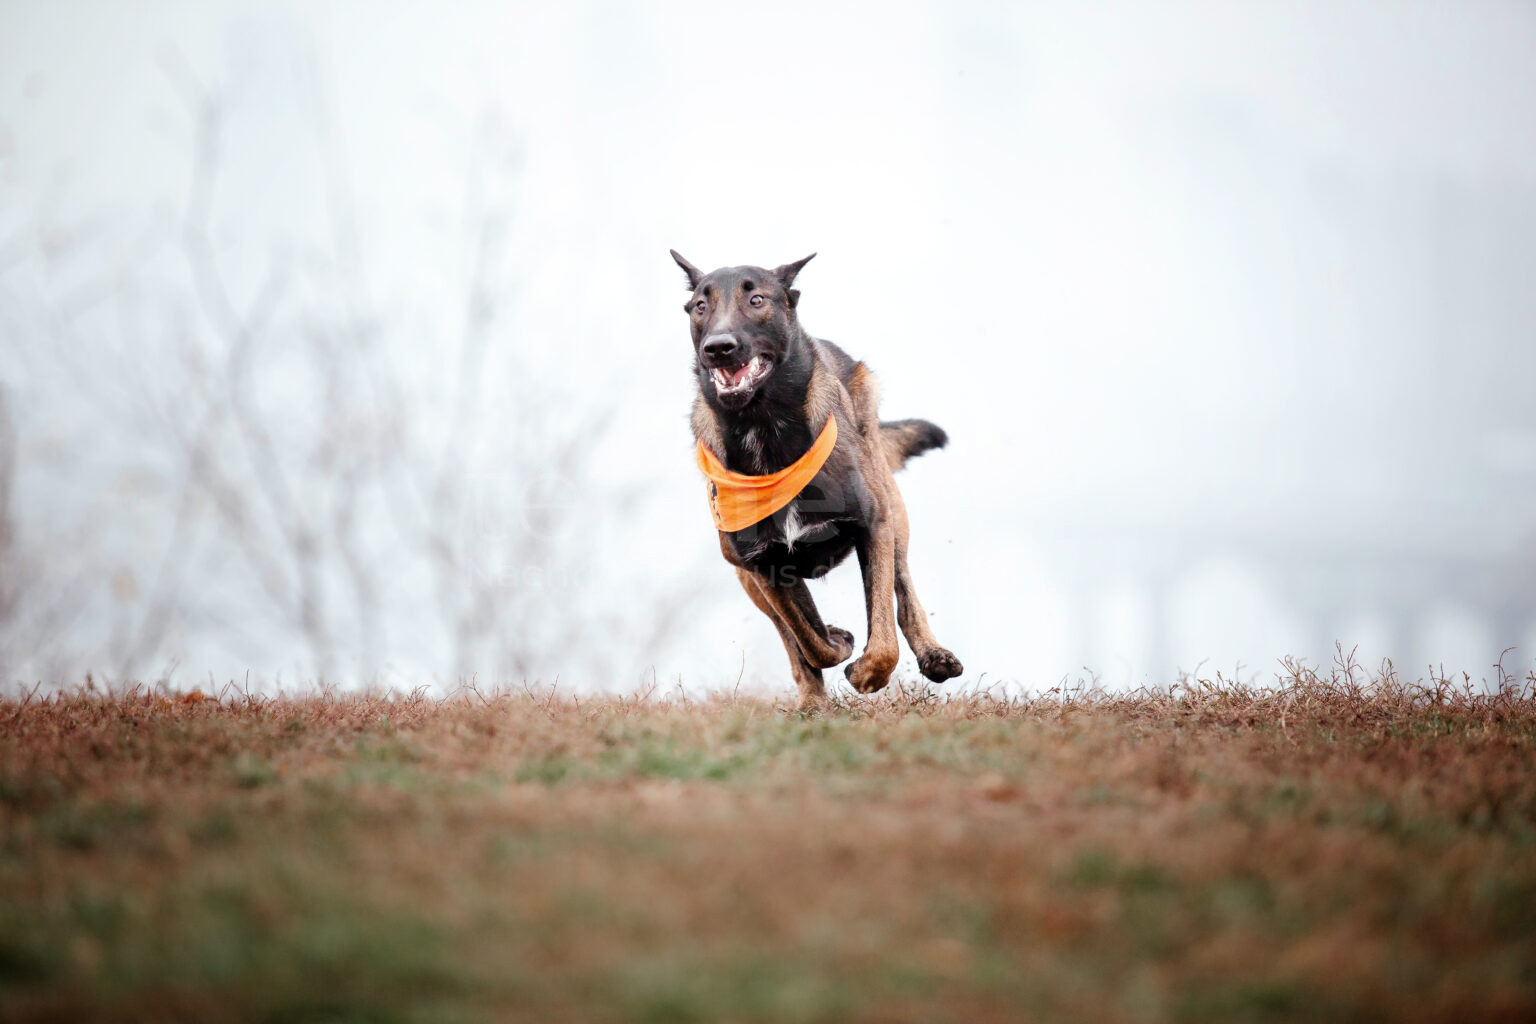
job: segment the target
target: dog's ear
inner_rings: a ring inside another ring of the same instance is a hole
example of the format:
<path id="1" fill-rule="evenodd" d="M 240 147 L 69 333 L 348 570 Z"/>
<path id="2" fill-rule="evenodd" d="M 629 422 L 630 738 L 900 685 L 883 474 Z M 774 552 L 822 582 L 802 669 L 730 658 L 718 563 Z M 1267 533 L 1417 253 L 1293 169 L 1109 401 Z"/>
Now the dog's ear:
<path id="1" fill-rule="evenodd" d="M 779 266 L 774 270 L 774 274 L 786 291 L 790 308 L 796 307 L 800 296 L 799 291 L 791 287 L 796 277 L 800 271 L 817 253 L 812 254 L 797 261 Z"/>
<path id="2" fill-rule="evenodd" d="M 675 250 L 669 250 L 670 254 L 674 260 L 683 270 L 687 276 L 689 287 L 695 290 L 704 276 L 702 272 L 688 261 Z"/>

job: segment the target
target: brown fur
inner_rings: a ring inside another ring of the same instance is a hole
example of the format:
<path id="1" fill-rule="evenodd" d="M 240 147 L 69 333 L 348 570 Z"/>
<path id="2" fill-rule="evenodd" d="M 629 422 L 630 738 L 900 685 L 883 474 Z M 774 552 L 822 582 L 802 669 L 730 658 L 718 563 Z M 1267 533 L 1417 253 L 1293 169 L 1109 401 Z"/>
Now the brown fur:
<path id="1" fill-rule="evenodd" d="M 961 663 L 935 639 L 918 595 L 907 560 L 909 526 L 905 506 L 893 473 L 903 465 L 916 434 L 915 428 L 882 425 L 878 417 L 878 384 L 865 364 L 855 362 L 844 384 L 819 360 L 806 392 L 806 421 L 817 424 L 833 414 L 854 429 L 840 435 L 839 446 L 848 446 L 877 499 L 878 512 L 868 544 L 859 550 L 868 619 L 868 638 L 863 654 L 844 670 L 849 681 L 860 693 L 873 693 L 886 686 L 899 658 L 897 627 L 904 634 L 925 676 L 941 681 L 961 673 Z M 853 636 L 843 628 L 823 624 L 804 580 L 778 585 L 740 566 L 722 533 L 722 554 L 737 567 L 738 579 L 756 606 L 772 621 L 785 646 L 799 693 L 798 706 L 804 709 L 820 708 L 826 699 L 821 670 L 844 662 L 853 652 Z M 712 413 L 702 401 L 696 403 L 692 421 L 696 436 L 719 453 L 719 431 Z"/>
<path id="2" fill-rule="evenodd" d="M 941 447 L 947 443 L 947 438 L 931 424 L 921 420 L 902 420 L 891 422 L 882 422 L 880 436 L 886 458 L 893 471 L 900 470 L 910 458 L 932 447 Z"/>
<path id="3" fill-rule="evenodd" d="M 743 365 L 750 352 L 767 352 L 798 371 L 767 379 L 771 398 L 753 397 L 759 405 L 720 407 L 702 356 L 699 393 L 690 416 L 694 436 L 730 469 L 755 475 L 775 471 L 797 458 L 830 415 L 836 418 L 839 438 L 829 460 L 805 492 L 836 496 L 830 516 L 815 498 L 800 497 L 774 520 L 719 536 L 722 554 L 736 569 L 739 581 L 754 605 L 770 619 L 785 646 L 803 709 L 819 708 L 826 702 L 822 671 L 847 660 L 853 653 L 853 634 L 822 621 L 801 572 L 784 570 L 800 567 L 788 516 L 803 513 L 820 531 L 800 549 L 825 545 L 810 575 L 820 576 L 853 550 L 857 553 L 865 589 L 868 635 L 863 653 L 844 669 L 849 682 L 862 694 L 886 687 L 899 659 L 899 628 L 927 678 L 940 682 L 962 673 L 961 662 L 936 641 L 916 591 L 907 559 L 909 532 L 907 513 L 893 474 L 912 456 L 945 443 L 944 431 L 922 420 L 879 421 L 879 388 L 870 370 L 835 346 L 802 332 L 793 311 L 799 294 L 788 287 L 804 261 L 769 272 L 757 267 L 727 268 L 706 276 L 674 253 L 696 296 L 689 301 L 696 351 L 704 340 L 730 334 L 739 349 L 727 367 Z M 748 321 L 763 325 L 756 335 Z"/>

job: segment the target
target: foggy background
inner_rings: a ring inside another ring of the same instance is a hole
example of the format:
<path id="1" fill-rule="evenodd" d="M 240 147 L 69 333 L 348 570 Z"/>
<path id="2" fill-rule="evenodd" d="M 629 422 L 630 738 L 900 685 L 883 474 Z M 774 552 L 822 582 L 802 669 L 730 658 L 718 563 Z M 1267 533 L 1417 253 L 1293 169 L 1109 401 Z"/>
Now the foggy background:
<path id="1" fill-rule="evenodd" d="M 694 382 L 676 248 L 701 268 L 818 256 L 800 277 L 802 322 L 875 368 L 887 417 L 926 416 L 952 438 L 899 477 L 913 521 L 912 567 L 938 637 L 966 662 L 965 683 L 1046 686 L 1089 669 L 1111 685 L 1161 683 L 1197 665 L 1266 678 L 1283 654 L 1326 663 L 1336 642 L 1420 676 L 1430 664 L 1483 676 L 1505 646 L 1528 666 L 1536 630 L 1536 11 L 1526 3 L 722 4 L 36 3 L 0 3 L 0 676 L 8 684 L 169 678 L 174 685 L 423 684 L 554 682 L 581 689 L 791 687 L 781 644 L 720 559 L 686 429 Z M 812 588 L 829 621 L 866 633 L 856 565 Z"/>

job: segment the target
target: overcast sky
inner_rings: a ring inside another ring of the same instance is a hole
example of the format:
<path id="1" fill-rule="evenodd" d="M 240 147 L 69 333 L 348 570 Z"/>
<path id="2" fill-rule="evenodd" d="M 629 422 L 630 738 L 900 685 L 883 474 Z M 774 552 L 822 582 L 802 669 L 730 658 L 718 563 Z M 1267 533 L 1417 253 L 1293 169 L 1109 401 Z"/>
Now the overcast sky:
<path id="1" fill-rule="evenodd" d="M 470 437 L 486 438 L 462 469 L 498 481 L 498 450 L 531 383 L 560 401 L 517 429 L 515 444 L 536 449 L 590 413 L 614 427 L 591 446 L 599 487 L 570 496 L 596 526 L 577 589 L 548 583 L 539 603 L 580 621 L 622 591 L 627 612 L 585 642 L 607 648 L 611 666 L 587 684 L 627 687 L 642 678 L 788 686 L 781 647 L 716 553 L 685 426 L 694 383 L 674 247 L 702 267 L 817 257 L 800 277 L 802 321 L 876 369 L 888 417 L 926 416 L 953 439 L 900 477 L 913 523 L 912 565 L 938 637 L 966 661 L 966 678 L 1047 685 L 1086 666 L 1113 683 L 1164 682 L 1178 665 L 1269 668 L 1286 652 L 1317 659 L 1336 638 L 1371 662 L 1386 656 L 1484 673 L 1503 646 L 1535 642 L 1536 402 L 1536 7 L 1510 3 L 826 4 L 98 4 L 0 3 L 0 375 L 21 442 L 14 505 L 25 543 L 73 547 L 77 576 L 97 579 L 51 663 L 81 670 L 142 616 L 153 587 L 108 582 L 152 577 L 170 542 L 176 477 L 77 388 L 99 345 L 156 377 L 164 346 L 82 313 L 77 370 L 57 358 L 59 307 L 107 308 L 121 289 L 172 296 L 190 287 L 173 251 L 188 199 L 199 97 L 222 112 L 210 234 L 236 306 L 255 304 L 279 266 L 300 281 L 317 251 L 378 323 L 431 439 L 451 416 L 468 277 L 499 297 Z M 176 628 L 153 655 L 189 677 L 313 672 L 290 635 L 274 623 L 236 643 L 200 623 L 196 588 L 175 599 Z M 456 669 L 442 645 L 386 606 L 381 652 L 332 667 L 343 678 L 380 662 L 401 679 L 447 679 Z M 829 619 L 864 634 L 856 567 L 816 591 Z M 660 646 L 637 644 L 648 607 L 689 592 Z M 301 332 L 298 300 L 284 296 L 273 323 Z M 468 230 L 499 210 L 494 245 Z M 147 482 L 127 500 L 120 484 L 130 468 Z M 70 523 L 102 541 L 71 543 Z"/>

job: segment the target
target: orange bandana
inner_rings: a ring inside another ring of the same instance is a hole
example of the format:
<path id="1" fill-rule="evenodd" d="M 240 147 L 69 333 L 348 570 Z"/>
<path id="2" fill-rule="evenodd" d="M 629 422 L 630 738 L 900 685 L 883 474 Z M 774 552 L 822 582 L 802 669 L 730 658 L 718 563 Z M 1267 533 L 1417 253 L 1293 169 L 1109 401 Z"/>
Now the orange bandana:
<path id="1" fill-rule="evenodd" d="M 710 482 L 708 487 L 711 512 L 717 529 L 724 532 L 735 532 L 762 521 L 789 504 L 819 472 L 835 447 L 837 432 L 835 416 L 829 416 L 827 424 L 809 450 L 791 465 L 775 473 L 762 476 L 745 475 L 728 470 L 700 440 L 697 446 L 696 464 Z"/>

